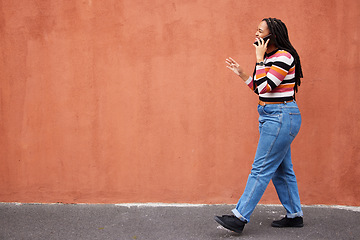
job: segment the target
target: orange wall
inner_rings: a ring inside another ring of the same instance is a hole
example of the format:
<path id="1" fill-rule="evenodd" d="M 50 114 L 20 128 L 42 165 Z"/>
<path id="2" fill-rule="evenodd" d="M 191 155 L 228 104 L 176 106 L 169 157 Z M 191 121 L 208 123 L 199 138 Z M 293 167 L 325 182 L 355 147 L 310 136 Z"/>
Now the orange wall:
<path id="1" fill-rule="evenodd" d="M 276 1 L 281 7 L 266 5 L 264 1 L 234 0 L 209 1 L 205 0 L 114 0 L 38 1 L 17 0 L 13 1 L 0 1 L 0 72 L 1 101 L 0 106 L 0 202 L 63 202 L 67 203 L 174 202 L 201 203 L 236 203 L 244 188 L 256 149 L 258 134 L 256 103 L 258 97 L 248 89 L 245 84 L 225 67 L 225 58 L 232 55 L 250 74 L 255 60 L 253 41 L 256 27 L 263 17 L 278 17 L 287 24 L 292 42 L 300 54 L 305 78 L 297 97 L 303 116 L 302 130 L 293 144 L 293 160 L 303 204 L 329 204 L 360 205 L 360 146 L 360 118 L 358 86 L 359 56 L 359 0 L 332 0 Z M 279 203 L 273 185 L 269 186 L 261 203 Z"/>

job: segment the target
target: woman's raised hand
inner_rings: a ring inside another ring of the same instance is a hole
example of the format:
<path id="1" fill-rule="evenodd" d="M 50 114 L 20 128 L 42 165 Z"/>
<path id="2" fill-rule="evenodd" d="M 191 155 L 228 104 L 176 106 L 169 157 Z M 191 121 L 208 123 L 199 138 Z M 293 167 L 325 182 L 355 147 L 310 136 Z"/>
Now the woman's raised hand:
<path id="1" fill-rule="evenodd" d="M 226 59 L 227 66 L 226 67 L 233 71 L 236 74 L 240 76 L 243 72 L 243 70 L 237 62 L 230 57 Z"/>
<path id="2" fill-rule="evenodd" d="M 258 42 L 257 46 L 254 42 L 253 46 L 254 45 L 256 49 L 256 56 L 257 62 L 260 62 L 264 60 L 264 55 L 267 49 L 267 46 L 270 40 L 269 38 L 266 42 L 261 38 L 257 38 L 257 44 Z"/>

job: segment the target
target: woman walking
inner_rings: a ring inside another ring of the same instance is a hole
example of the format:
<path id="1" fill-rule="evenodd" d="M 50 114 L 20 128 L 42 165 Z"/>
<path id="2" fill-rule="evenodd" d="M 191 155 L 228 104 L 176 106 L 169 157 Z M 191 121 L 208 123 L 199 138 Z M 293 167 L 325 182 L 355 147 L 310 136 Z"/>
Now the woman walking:
<path id="1" fill-rule="evenodd" d="M 290 145 L 299 131 L 301 123 L 301 115 L 295 100 L 295 96 L 302 77 L 302 71 L 299 56 L 289 40 L 287 28 L 281 20 L 274 18 L 265 18 L 259 23 L 256 33 L 256 40 L 254 44 L 256 51 L 256 65 L 252 76 L 247 75 L 239 64 L 231 58 L 226 59 L 227 67 L 242 78 L 245 82 L 259 97 L 258 111 L 259 115 L 259 128 L 260 136 L 254 162 L 244 192 L 236 206 L 232 211 L 234 215 L 215 216 L 215 220 L 224 227 L 235 232 L 241 233 L 246 223 L 250 222 L 250 216 L 261 198 L 268 184 L 272 180 L 279 198 L 287 213 L 285 218 L 272 223 L 272 227 L 303 227 L 303 212 L 302 212 L 296 178 L 293 169 Z"/>

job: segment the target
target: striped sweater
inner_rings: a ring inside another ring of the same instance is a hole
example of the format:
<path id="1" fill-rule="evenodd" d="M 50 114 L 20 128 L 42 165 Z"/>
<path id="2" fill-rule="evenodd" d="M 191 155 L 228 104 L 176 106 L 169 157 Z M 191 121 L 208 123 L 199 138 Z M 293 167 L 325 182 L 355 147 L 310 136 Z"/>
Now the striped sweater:
<path id="1" fill-rule="evenodd" d="M 246 83 L 255 93 L 259 95 L 259 100 L 267 102 L 276 102 L 289 101 L 293 100 L 295 81 L 295 62 L 293 56 L 288 52 L 284 50 L 276 50 L 271 53 L 265 55 L 264 62 L 264 66 L 257 65 L 254 71 L 254 75 L 247 80 Z"/>

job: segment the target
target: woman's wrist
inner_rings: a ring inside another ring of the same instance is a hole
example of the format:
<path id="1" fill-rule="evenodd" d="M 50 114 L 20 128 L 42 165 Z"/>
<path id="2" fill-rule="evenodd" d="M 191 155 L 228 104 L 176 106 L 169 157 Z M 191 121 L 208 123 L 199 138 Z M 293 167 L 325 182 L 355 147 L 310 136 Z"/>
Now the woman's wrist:
<path id="1" fill-rule="evenodd" d="M 248 75 L 242 72 L 243 73 L 239 73 L 239 77 L 241 78 L 245 81 L 247 81 L 249 77 Z"/>

